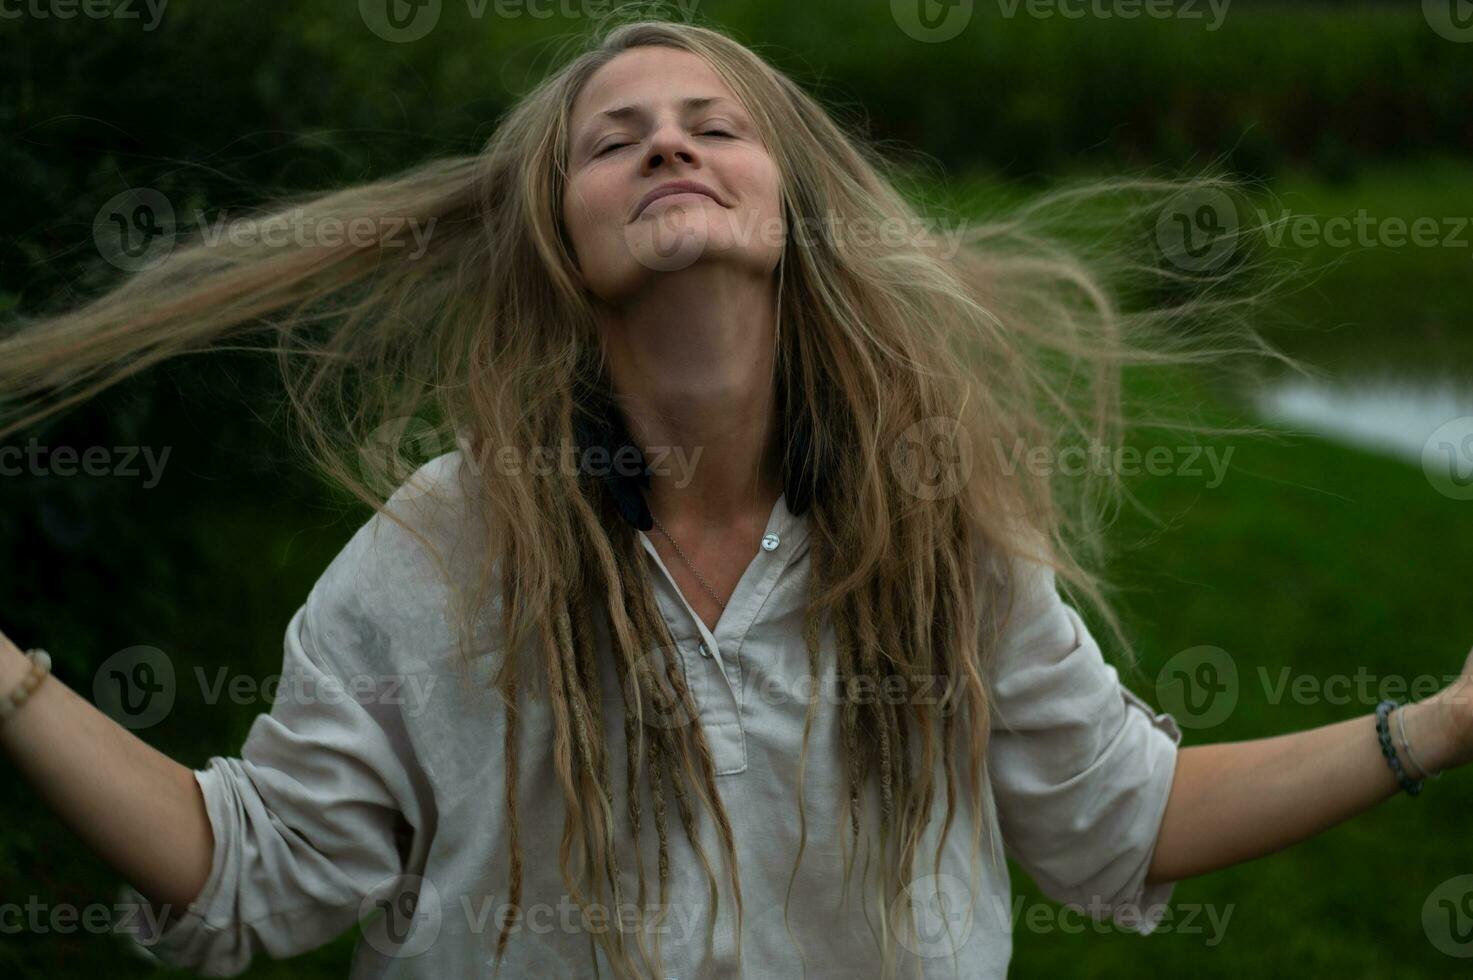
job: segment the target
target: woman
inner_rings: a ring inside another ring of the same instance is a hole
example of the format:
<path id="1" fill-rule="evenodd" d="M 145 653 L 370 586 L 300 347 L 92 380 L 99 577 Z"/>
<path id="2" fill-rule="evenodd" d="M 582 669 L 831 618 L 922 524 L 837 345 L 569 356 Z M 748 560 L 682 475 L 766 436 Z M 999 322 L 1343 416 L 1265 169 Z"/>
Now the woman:
<path id="1" fill-rule="evenodd" d="M 1081 556 L 1097 494 L 1003 462 L 1014 445 L 1055 448 L 1071 435 L 1108 447 L 1118 436 L 1121 367 L 1207 360 L 1257 343 L 1250 330 L 1210 349 L 1171 329 L 1209 315 L 1227 338 L 1232 304 L 1194 294 L 1168 307 L 1125 313 L 1100 266 L 1048 245 L 1029 222 L 969 228 L 962 251 L 950 255 L 868 153 L 786 78 L 727 36 L 695 26 L 643 21 L 615 27 L 521 102 L 478 157 L 428 164 L 400 178 L 298 203 L 250 228 L 369 216 L 385 228 L 434 223 L 424 254 L 411 257 L 393 237 L 329 245 L 250 234 L 181 249 L 101 301 L 0 343 L 0 386 L 16 398 L 54 397 L 13 429 L 161 358 L 269 322 L 313 367 L 292 389 L 310 452 L 377 511 L 328 567 L 286 629 L 282 697 L 253 727 L 241 753 L 194 772 L 152 751 L 5 641 L 0 691 L 21 693 L 0 740 L 41 796 L 153 906 L 141 940 L 167 962 L 218 975 L 312 948 L 367 918 L 352 975 L 710 977 L 1005 976 L 1011 949 L 1006 854 L 1054 898 L 1150 933 L 1176 881 L 1268 853 L 1316 833 L 1473 754 L 1467 679 L 1390 715 L 1395 741 L 1385 753 L 1369 716 L 1275 739 L 1177 750 L 1182 732 L 1128 689 L 1055 583 L 1061 578 L 1113 618 Z M 458 440 L 382 499 L 351 461 L 363 438 L 427 419 Z M 346 440 L 324 423 L 346 412 Z"/>

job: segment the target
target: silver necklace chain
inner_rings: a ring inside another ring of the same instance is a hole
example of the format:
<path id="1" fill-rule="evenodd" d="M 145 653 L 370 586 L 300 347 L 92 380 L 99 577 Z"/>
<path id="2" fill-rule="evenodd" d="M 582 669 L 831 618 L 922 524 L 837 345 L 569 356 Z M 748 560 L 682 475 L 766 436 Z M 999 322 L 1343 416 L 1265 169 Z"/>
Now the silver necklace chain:
<path id="1" fill-rule="evenodd" d="M 652 516 L 654 523 L 670 542 L 680 557 L 696 577 L 700 583 L 723 610 L 726 608 L 726 602 L 718 596 L 691 562 L 660 521 Z"/>

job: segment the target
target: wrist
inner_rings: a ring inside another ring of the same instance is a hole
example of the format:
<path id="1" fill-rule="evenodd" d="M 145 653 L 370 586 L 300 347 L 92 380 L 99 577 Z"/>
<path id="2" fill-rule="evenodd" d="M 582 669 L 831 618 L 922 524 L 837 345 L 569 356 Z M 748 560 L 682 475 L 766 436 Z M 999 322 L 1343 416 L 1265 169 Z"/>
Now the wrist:
<path id="1" fill-rule="evenodd" d="M 1445 691 L 1426 700 L 1404 705 L 1397 709 L 1406 712 L 1403 722 L 1405 727 L 1405 739 L 1416 762 L 1403 759 L 1416 778 L 1422 778 L 1424 768 L 1427 777 L 1462 765 L 1469 761 L 1470 747 L 1466 726 L 1460 723 L 1455 702 L 1443 696 Z"/>

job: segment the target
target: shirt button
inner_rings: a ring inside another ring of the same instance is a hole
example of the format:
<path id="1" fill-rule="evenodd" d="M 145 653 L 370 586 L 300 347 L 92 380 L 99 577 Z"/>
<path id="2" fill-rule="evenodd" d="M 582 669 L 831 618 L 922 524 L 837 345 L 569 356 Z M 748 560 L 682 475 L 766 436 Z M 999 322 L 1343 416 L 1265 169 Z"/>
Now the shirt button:
<path id="1" fill-rule="evenodd" d="M 764 551 L 771 552 L 775 550 L 780 544 L 780 537 L 775 533 L 768 533 L 762 538 L 761 545 Z"/>
<path id="2" fill-rule="evenodd" d="M 703 641 L 699 646 L 699 652 L 702 657 L 710 658 L 712 655 L 707 645 Z"/>

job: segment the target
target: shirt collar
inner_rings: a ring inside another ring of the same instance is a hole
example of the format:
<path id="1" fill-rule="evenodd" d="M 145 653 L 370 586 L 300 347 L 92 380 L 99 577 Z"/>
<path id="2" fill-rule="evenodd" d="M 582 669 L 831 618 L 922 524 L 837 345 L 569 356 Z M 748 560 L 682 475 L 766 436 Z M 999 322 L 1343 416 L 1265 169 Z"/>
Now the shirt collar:
<path id="1" fill-rule="evenodd" d="M 620 414 L 605 394 L 591 394 L 583 397 L 581 405 L 584 410 L 574 412 L 574 431 L 581 464 L 588 465 L 588 449 L 602 448 L 606 453 L 592 479 L 600 480 L 625 521 L 637 530 L 648 531 L 655 525 L 642 490 L 649 488 L 650 470 L 640 449 L 631 438 Z M 795 418 L 784 409 L 784 434 L 788 437 L 784 477 L 784 500 L 789 512 L 797 516 L 807 511 L 812 499 L 812 481 L 807 477 L 810 472 L 811 438 L 805 416 Z"/>

